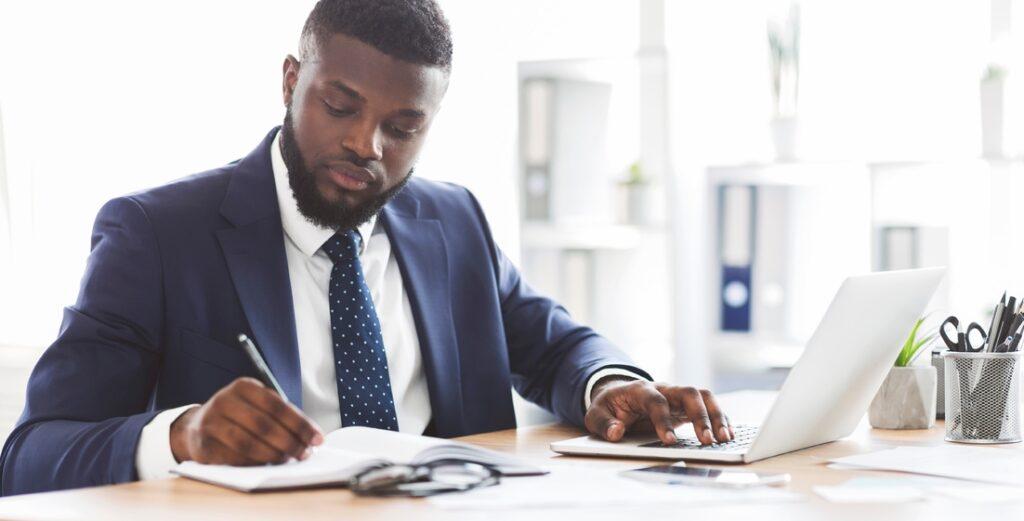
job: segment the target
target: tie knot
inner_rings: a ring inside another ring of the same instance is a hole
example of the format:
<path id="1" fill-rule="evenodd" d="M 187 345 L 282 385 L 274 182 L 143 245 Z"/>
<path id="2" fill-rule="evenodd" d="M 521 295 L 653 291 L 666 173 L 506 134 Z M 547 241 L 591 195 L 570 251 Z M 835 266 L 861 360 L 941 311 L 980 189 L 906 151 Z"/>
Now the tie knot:
<path id="1" fill-rule="evenodd" d="M 321 248 L 330 258 L 336 264 L 342 261 L 348 261 L 357 258 L 361 242 L 361 238 L 358 232 L 354 230 L 347 230 L 338 232 L 326 241 Z"/>

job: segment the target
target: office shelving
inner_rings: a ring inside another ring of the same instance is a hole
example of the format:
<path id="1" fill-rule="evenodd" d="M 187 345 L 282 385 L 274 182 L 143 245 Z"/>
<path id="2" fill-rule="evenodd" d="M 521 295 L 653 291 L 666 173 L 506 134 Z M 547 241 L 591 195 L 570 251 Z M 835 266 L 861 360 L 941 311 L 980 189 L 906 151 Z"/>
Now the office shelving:
<path id="1" fill-rule="evenodd" d="M 721 287 L 718 253 L 718 189 L 730 185 L 752 186 L 781 195 L 776 202 L 790 209 L 783 216 L 786 242 L 814 243 L 813 251 L 792 250 L 785 272 L 775 275 L 798 285 L 786 290 L 782 302 L 796 298 L 804 303 L 775 310 L 754 306 L 751 331 L 744 333 L 719 331 L 717 314 L 708 331 L 709 346 L 719 370 L 755 370 L 792 366 L 841 278 L 858 271 L 947 265 L 951 271 L 928 308 L 944 314 L 951 306 L 982 318 L 985 306 L 1003 290 L 1024 287 L 1024 275 L 1018 267 L 1024 253 L 1017 226 L 1019 201 L 1024 200 L 1024 162 L 1023 158 L 854 162 L 751 163 L 710 167 L 706 170 L 709 207 L 705 217 L 716 230 L 706 242 L 708 266 L 715 267 L 705 290 L 707 301 L 718 309 Z M 884 234 L 886 230 L 913 230 L 903 245 L 908 252 L 886 258 Z M 801 207 L 799 193 L 811 189 L 820 211 Z M 845 229 L 839 241 L 831 240 L 818 228 L 823 223 Z M 774 275 L 758 270 L 755 260 L 754 288 Z M 814 222 L 792 218 L 793 211 L 809 216 Z M 831 187 L 826 193 L 813 192 L 815 187 Z M 786 255 L 786 248 L 767 255 Z M 855 260 L 837 267 L 836 260 Z M 761 222 L 761 228 L 770 230 L 772 225 Z M 811 254 L 809 262 L 799 257 Z M 755 289 L 752 300 L 760 297 Z"/>

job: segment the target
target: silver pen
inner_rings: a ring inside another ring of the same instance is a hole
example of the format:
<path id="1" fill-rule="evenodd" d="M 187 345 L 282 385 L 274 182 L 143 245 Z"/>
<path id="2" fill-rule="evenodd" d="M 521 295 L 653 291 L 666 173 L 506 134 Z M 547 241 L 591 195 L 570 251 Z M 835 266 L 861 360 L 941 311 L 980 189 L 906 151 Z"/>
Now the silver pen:
<path id="1" fill-rule="evenodd" d="M 288 400 L 287 396 L 274 377 L 268 366 L 252 341 L 244 334 L 238 334 L 238 340 L 244 350 L 251 360 L 257 371 L 258 379 L 269 388 L 273 390 L 278 394 L 287 402 Z"/>

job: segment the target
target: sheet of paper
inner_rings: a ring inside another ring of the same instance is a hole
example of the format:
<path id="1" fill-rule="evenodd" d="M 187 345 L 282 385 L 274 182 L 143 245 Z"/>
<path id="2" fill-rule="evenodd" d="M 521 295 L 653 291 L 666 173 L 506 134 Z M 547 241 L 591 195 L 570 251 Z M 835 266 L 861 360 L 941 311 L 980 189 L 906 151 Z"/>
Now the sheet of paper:
<path id="1" fill-rule="evenodd" d="M 962 486 L 956 487 L 941 487 L 933 488 L 931 492 L 935 495 L 962 502 L 985 503 L 1013 503 L 1022 501 L 1023 500 L 1020 488 L 1005 486 L 985 485 L 966 487 Z"/>
<path id="2" fill-rule="evenodd" d="M 948 444 L 934 447 L 902 447 L 830 460 L 846 467 L 905 472 L 1017 486 L 1024 486 L 1024 452 L 996 447 L 972 447 Z"/>
<path id="3" fill-rule="evenodd" d="M 560 508 L 595 508 L 632 507 L 655 504 L 724 504 L 792 501 L 801 499 L 800 495 L 776 488 L 768 487 L 740 490 L 647 483 L 620 477 L 616 471 L 601 467 L 575 466 L 551 467 L 551 473 L 547 476 L 506 478 L 498 485 L 463 493 L 442 495 L 429 498 L 432 503 L 442 508 L 459 509 Z"/>
<path id="4" fill-rule="evenodd" d="M 889 487 L 853 486 L 844 484 L 837 486 L 818 486 L 812 487 L 812 491 L 829 502 L 838 503 L 900 503 L 923 500 L 926 494 L 921 489 L 910 486 Z"/>
<path id="5" fill-rule="evenodd" d="M 1024 500 L 1021 489 L 1017 487 L 967 481 L 935 476 L 894 474 L 893 477 L 861 477 L 850 479 L 837 486 L 821 486 L 811 488 L 817 495 L 831 502 L 842 503 L 897 503 L 921 500 L 981 503 L 1010 503 Z"/>
<path id="6" fill-rule="evenodd" d="M 847 486 L 870 487 L 915 487 L 924 490 L 931 490 L 944 487 L 959 487 L 963 488 L 984 487 L 994 487 L 988 484 L 965 482 L 957 479 L 934 476 L 920 475 L 892 474 L 892 477 L 858 477 L 847 480 L 842 485 Z"/>

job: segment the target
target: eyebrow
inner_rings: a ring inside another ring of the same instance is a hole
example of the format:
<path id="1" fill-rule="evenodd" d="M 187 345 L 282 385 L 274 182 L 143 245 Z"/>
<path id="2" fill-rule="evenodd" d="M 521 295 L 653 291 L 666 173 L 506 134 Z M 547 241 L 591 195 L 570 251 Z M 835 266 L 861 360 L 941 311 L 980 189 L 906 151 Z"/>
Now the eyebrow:
<path id="1" fill-rule="evenodd" d="M 402 109 L 398 111 L 399 115 L 412 118 L 425 118 L 426 116 L 424 112 L 418 110 L 412 109 Z"/>
<path id="2" fill-rule="evenodd" d="M 328 81 L 328 85 L 361 102 L 367 102 L 366 98 L 354 89 L 337 80 Z M 424 118 L 427 116 L 423 111 L 407 108 L 398 110 L 398 114 L 405 117 L 416 118 Z"/>
<path id="3" fill-rule="evenodd" d="M 351 97 L 356 99 L 361 102 L 365 102 L 366 98 L 357 91 L 337 80 L 333 80 L 328 83 L 329 85 Z"/>

